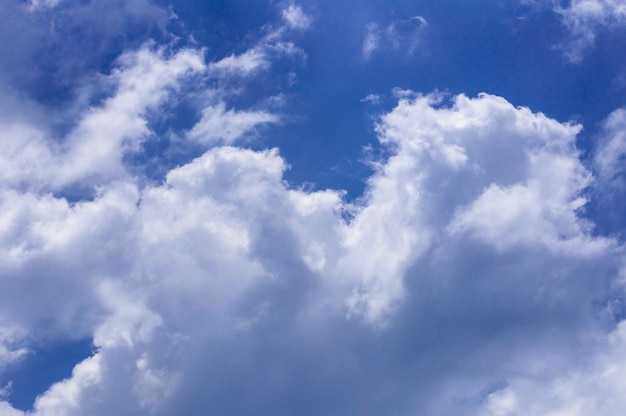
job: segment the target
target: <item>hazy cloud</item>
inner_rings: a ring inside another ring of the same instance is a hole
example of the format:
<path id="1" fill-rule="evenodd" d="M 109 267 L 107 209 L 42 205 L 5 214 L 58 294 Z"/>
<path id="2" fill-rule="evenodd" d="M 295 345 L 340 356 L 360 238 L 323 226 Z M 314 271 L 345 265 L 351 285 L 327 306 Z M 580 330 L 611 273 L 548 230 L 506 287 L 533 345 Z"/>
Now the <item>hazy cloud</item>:
<path id="1" fill-rule="evenodd" d="M 421 16 L 416 16 L 406 19 L 397 20 L 383 27 L 377 23 L 371 23 L 367 25 L 362 47 L 362 54 L 365 59 L 369 59 L 375 51 L 379 49 L 388 50 L 399 50 L 410 55 L 413 53 L 423 40 L 424 32 L 428 24 L 425 18 Z"/>
<path id="2" fill-rule="evenodd" d="M 308 29 L 311 24 L 311 18 L 304 13 L 301 7 L 297 5 L 292 4 L 285 8 L 282 12 L 282 18 L 286 21 L 290 28 L 297 29 Z"/>

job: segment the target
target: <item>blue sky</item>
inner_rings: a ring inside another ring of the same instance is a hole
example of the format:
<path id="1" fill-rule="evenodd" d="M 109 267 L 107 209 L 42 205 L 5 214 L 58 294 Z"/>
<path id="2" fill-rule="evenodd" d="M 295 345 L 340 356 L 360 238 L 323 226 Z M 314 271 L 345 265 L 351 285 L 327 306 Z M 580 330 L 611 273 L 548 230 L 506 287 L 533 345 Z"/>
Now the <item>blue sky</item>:
<path id="1" fill-rule="evenodd" d="M 623 393 L 626 357 L 624 232 L 626 132 L 626 2 L 621 0 L 395 1 L 258 1 L 168 2 L 144 0 L 4 0 L 0 26 L 0 272 L 0 416 L 229 414 L 295 415 L 621 415 L 626 404 Z"/>

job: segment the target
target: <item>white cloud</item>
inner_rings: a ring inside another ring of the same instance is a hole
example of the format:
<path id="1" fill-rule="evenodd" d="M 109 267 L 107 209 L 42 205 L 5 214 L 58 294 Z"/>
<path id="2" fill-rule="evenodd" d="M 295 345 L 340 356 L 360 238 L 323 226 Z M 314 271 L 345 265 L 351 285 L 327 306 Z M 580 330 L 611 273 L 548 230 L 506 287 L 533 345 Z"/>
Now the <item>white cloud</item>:
<path id="1" fill-rule="evenodd" d="M 201 55 L 198 51 L 182 50 L 170 57 L 165 57 L 163 50 L 153 50 L 148 44 L 137 51 L 124 54 L 119 60 L 120 67 L 111 76 L 117 85 L 117 92 L 100 105 L 86 110 L 74 129 L 69 133 L 62 143 L 46 140 L 45 132 L 22 123 L 4 124 L 0 130 L 0 140 L 6 150 L 1 157 L 5 167 L 0 177 L 6 186 L 27 186 L 32 188 L 53 190 L 80 181 L 98 183 L 119 178 L 125 174 L 121 159 L 125 152 L 135 149 L 148 134 L 146 115 L 167 100 L 169 91 L 184 77 L 205 70 Z"/>
<path id="2" fill-rule="evenodd" d="M 600 26 L 611 27 L 623 26 L 626 22 L 626 1 L 622 0 L 574 0 L 566 7 L 562 7 L 557 3 L 554 10 L 562 16 L 563 22 L 570 32 L 572 37 L 570 41 L 564 45 L 564 51 L 566 55 L 572 62 L 576 62 L 580 61 L 587 50 L 594 45 L 597 30 Z"/>
<path id="3" fill-rule="evenodd" d="M 18 346 L 25 336 L 25 332 L 14 326 L 0 326 L 0 372 L 8 366 L 18 361 L 27 355 L 29 351 L 27 348 Z M 11 389 L 10 381 L 9 384 L 1 388 L 0 389 L 0 400 L 10 393 Z"/>
<path id="4" fill-rule="evenodd" d="M 89 398 L 85 395 L 84 390 L 99 383 L 101 380 L 103 370 L 101 356 L 99 352 L 93 356 L 86 359 L 74 367 L 71 377 L 55 384 L 50 387 L 50 389 L 36 399 L 33 414 L 38 415 L 66 415 L 79 414 L 81 406 L 84 406 L 83 402 Z"/>
<path id="5" fill-rule="evenodd" d="M 354 273 L 360 282 L 360 288 L 351 299 L 351 307 L 366 316 L 368 320 L 376 320 L 403 296 L 403 279 L 405 271 L 427 251 L 444 230 L 454 239 L 466 233 L 499 249 L 541 245 L 551 250 L 583 256 L 604 251 L 609 242 L 589 237 L 589 225 L 577 215 L 577 210 L 586 202 L 583 193 L 589 182 L 590 175 L 580 162 L 573 143 L 580 126 L 561 124 L 523 108 L 516 109 L 502 98 L 485 95 L 473 100 L 463 96 L 454 97 L 452 108 L 439 108 L 441 97 L 433 95 L 402 98 L 397 108 L 383 117 L 378 128 L 381 141 L 399 149 L 369 182 L 368 202 L 348 229 L 346 243 L 351 251 L 343 261 L 350 265 L 346 273 Z"/>
<path id="6" fill-rule="evenodd" d="M 285 8 L 282 12 L 282 17 L 287 23 L 290 28 L 297 29 L 306 29 L 310 28 L 311 24 L 311 18 L 303 12 L 301 7 L 297 5 L 292 4 Z"/>
<path id="7" fill-rule="evenodd" d="M 121 158 L 124 151 L 136 149 L 149 132 L 146 120 L 146 113 L 160 105 L 167 99 L 170 88 L 175 87 L 181 78 L 203 71 L 205 67 L 200 52 L 191 50 L 183 50 L 171 57 L 164 57 L 162 49 L 154 51 L 144 47 L 138 51 L 123 55 L 120 59 L 121 68 L 112 75 L 120 83 L 116 95 L 105 101 L 102 107 L 88 112 L 75 129 L 70 133 L 64 146 L 68 148 L 67 159 L 61 168 L 58 181 L 62 184 L 70 183 L 78 178 L 84 178 L 95 174 L 117 177 L 122 173 Z"/>
<path id="8" fill-rule="evenodd" d="M 208 107 L 203 110 L 201 119 L 197 122 L 188 134 L 190 138 L 205 144 L 214 144 L 218 143 L 227 144 L 231 144 L 253 130 L 257 125 L 268 123 L 274 123 L 278 121 L 278 116 L 264 111 L 244 111 L 226 110 L 224 103 L 220 103 L 213 106 Z"/>
<path id="9" fill-rule="evenodd" d="M 296 11 L 291 11 L 286 15 L 295 20 L 289 20 L 283 11 L 283 17 L 287 22 L 287 26 L 281 26 L 276 29 L 270 31 L 254 46 L 240 54 L 232 54 L 216 62 L 210 63 L 208 66 L 209 71 L 218 76 L 227 78 L 232 77 L 247 77 L 252 75 L 259 71 L 267 70 L 271 65 L 272 59 L 278 56 L 299 57 L 297 56 L 306 58 L 306 54 L 292 42 L 285 40 L 285 35 L 288 28 L 298 28 L 303 29 L 303 25 L 306 17 L 303 13 L 299 18 Z M 293 5 L 284 10 L 290 10 Z M 301 10 L 297 7 L 295 10 Z"/>
<path id="10" fill-rule="evenodd" d="M 619 186 L 625 187 L 624 178 L 620 176 L 624 174 L 623 162 L 626 157 L 626 109 L 618 109 L 611 113 L 604 123 L 602 135 L 600 142 L 594 156 L 594 162 L 600 178 L 604 183 L 612 183 Z"/>
<path id="11" fill-rule="evenodd" d="M 254 48 L 248 50 L 242 54 L 238 55 L 231 55 L 209 65 L 209 69 L 228 76 L 238 75 L 243 76 L 249 75 L 255 71 L 265 69 L 269 67 L 269 61 L 264 51 L 260 48 Z"/>
<path id="12" fill-rule="evenodd" d="M 557 375 L 552 378 L 538 377 L 518 377 L 510 379 L 507 387 L 489 394 L 485 401 L 484 410 L 480 415 L 491 416 L 510 416 L 526 414 L 558 415 L 579 416 L 597 414 L 616 416 L 622 414 L 626 401 L 621 393 L 626 386 L 624 380 L 626 369 L 624 363 L 626 351 L 626 330 L 624 323 L 620 323 L 616 329 L 608 335 L 605 345 L 581 362 L 572 367 L 564 374 Z"/>
<path id="13" fill-rule="evenodd" d="M 366 97 L 360 100 L 362 102 L 369 103 L 375 105 L 376 105 L 380 104 L 381 100 L 379 95 L 375 94 L 368 94 Z"/>
<path id="14" fill-rule="evenodd" d="M 0 388 L 0 399 L 4 399 L 10 395 L 12 390 L 12 382 L 8 382 L 4 387 Z"/>
<path id="15" fill-rule="evenodd" d="M 308 192 L 287 187 L 282 178 L 287 165 L 276 150 L 257 151 L 216 145 L 198 158 L 170 171 L 163 184 L 148 185 L 140 192 L 133 183 L 115 183 L 101 187 L 98 198 L 73 205 L 51 195 L 5 189 L 4 216 L 13 216 L 2 244 L 6 270 L 22 284 L 3 287 L 0 312 L 31 332 L 52 316 L 51 334 L 65 334 L 69 329 L 93 336 L 96 353 L 76 366 L 71 377 L 56 384 L 37 399 L 32 415 L 127 414 L 166 414 L 200 405 L 216 410 L 265 406 L 263 400 L 283 400 L 290 395 L 291 378 L 304 371 L 314 384 L 330 382 L 311 367 L 327 366 L 337 354 L 356 354 L 358 361 L 366 357 L 365 349 L 348 352 L 326 336 L 308 345 L 322 331 L 337 332 L 347 344 L 362 319 L 385 331 L 362 328 L 360 337 L 389 337 L 391 352 L 376 351 L 385 361 L 402 350 L 391 339 L 426 317 L 436 322 L 453 343 L 438 342 L 437 361 L 451 352 L 458 327 L 444 317 L 462 315 L 461 325 L 476 325 L 475 314 L 488 313 L 515 321 L 529 303 L 541 311 L 578 309 L 567 325 L 587 325 L 576 321 L 606 283 L 599 275 L 585 276 L 585 269 L 602 270 L 615 249 L 609 240 L 591 237 L 577 213 L 588 176 L 573 145 L 579 126 L 565 125 L 487 94 L 475 98 L 453 97 L 448 107 L 438 95 L 420 96 L 406 92 L 397 107 L 380 119 L 378 135 L 393 153 L 370 179 L 364 200 L 354 206 L 344 204 L 338 191 Z M 338 369 L 341 381 L 354 383 L 356 390 L 384 383 L 413 385 L 397 373 L 368 373 L 358 366 L 353 380 L 349 360 Z M 219 391 L 232 384 L 244 393 L 256 390 L 262 399 L 225 400 Z M 562 324 L 560 316 L 543 312 L 516 325 Z M 514 371 L 523 369 L 530 340 L 511 350 Z M 61 286 L 64 296 L 55 300 L 44 295 L 47 281 Z M 583 290 L 572 284 L 566 298 L 549 288 L 580 279 Z M 275 364 L 265 351 L 278 341 L 286 351 Z M 25 292 L 34 299 L 49 299 L 23 315 Z M 447 370 L 434 383 L 446 390 L 455 376 Z M 468 250 L 483 250 L 487 264 L 467 256 Z M 222 110 L 214 115 L 221 123 L 230 123 L 232 115 Z M 428 398 L 430 406 L 445 406 L 441 395 Z M 566 349 L 572 335 L 567 333 L 557 346 Z M 355 214 L 348 224 L 341 216 L 347 209 Z M 502 304 L 498 292 L 517 296 Z M 310 359 L 289 355 L 299 350 L 310 354 Z M 469 278 L 477 285 L 459 293 Z M 510 338 L 506 331 L 494 329 L 496 337 Z M 435 297 L 428 296 L 430 284 L 439 288 Z M 101 407 L 104 398 L 115 398 L 114 404 Z M 486 313 L 470 305 L 481 300 Z M 493 392 L 491 407 L 502 406 Z M 487 333 L 478 345 L 493 342 Z M 256 377 L 265 372 L 269 378 L 261 383 Z M 200 397 L 193 387 L 205 385 Z M 477 268 L 482 272 L 475 277 L 468 271 Z M 471 394 L 465 388 L 455 395 Z"/>
<path id="16" fill-rule="evenodd" d="M 378 47 L 381 39 L 380 31 L 378 25 L 374 23 L 372 23 L 367 26 L 366 33 L 363 43 L 362 49 L 362 53 L 365 58 L 369 59 L 373 53 Z"/>
<path id="17" fill-rule="evenodd" d="M 593 177 L 581 162 L 574 143 L 581 126 L 561 123 L 492 95 L 444 97 L 397 90 L 398 105 L 378 120 L 377 135 L 391 156 L 378 162 L 362 199 L 347 204 L 340 190 L 309 191 L 288 186 L 283 176 L 288 165 L 276 149 L 254 150 L 234 146 L 261 124 L 280 122 L 278 116 L 262 108 L 236 109 L 221 87 L 207 87 L 215 78 L 249 76 L 270 65 L 272 52 L 295 54 L 293 44 L 271 36 L 246 52 L 206 65 L 200 50 L 183 50 L 173 53 L 147 46 L 123 55 L 110 78 L 115 87 L 110 96 L 82 112 L 67 134 L 55 141 L 46 126 L 27 119 L 0 120 L 3 169 L 0 188 L 0 323 L 10 323 L 0 335 L 0 362 L 15 362 L 35 339 L 93 338 L 95 353 L 75 366 L 70 378 L 58 382 L 37 398 L 30 416 L 193 414 L 199 408 L 215 414 L 259 413 L 388 414 L 391 402 L 399 414 L 468 414 L 484 405 L 495 415 L 524 405 L 542 383 L 524 387 L 533 374 L 548 380 L 546 392 L 570 376 L 562 372 L 592 347 L 610 352 L 588 374 L 620 375 L 621 325 L 607 341 L 578 338 L 581 333 L 604 334 L 612 318 L 598 306 L 614 295 L 622 249 L 616 240 L 592 235 L 592 226 L 581 215 Z M 200 119 L 190 128 L 176 133 L 203 145 L 200 156 L 171 168 L 160 183 L 131 175 L 122 160 L 124 153 L 138 150 L 150 131 L 149 113 L 167 111 L 169 102 L 178 99 L 191 80 L 207 102 L 199 104 Z M 381 45 L 403 48 L 425 21 L 415 17 L 407 33 L 397 22 L 383 30 L 374 25 L 370 55 Z M 614 177 L 618 164 L 605 149 L 621 149 L 621 112 L 607 120 L 608 144 L 597 152 L 598 170 Z M 77 181 L 94 186 L 93 198 L 71 202 L 53 192 Z M 287 9 L 283 19 L 296 28 L 301 9 Z M 610 398 L 612 375 L 592 393 Z M 0 413 L 24 415 L 0 401 Z M 481 399 L 464 408 L 459 399 Z M 547 353 L 559 355 L 553 364 L 545 359 Z M 505 379 L 509 387 L 489 388 Z"/>
<path id="18" fill-rule="evenodd" d="M 0 401 L 0 411 L 3 415 L 8 416 L 22 416 L 25 414 L 24 413 L 20 411 L 13 408 L 9 403 L 4 401 Z"/>

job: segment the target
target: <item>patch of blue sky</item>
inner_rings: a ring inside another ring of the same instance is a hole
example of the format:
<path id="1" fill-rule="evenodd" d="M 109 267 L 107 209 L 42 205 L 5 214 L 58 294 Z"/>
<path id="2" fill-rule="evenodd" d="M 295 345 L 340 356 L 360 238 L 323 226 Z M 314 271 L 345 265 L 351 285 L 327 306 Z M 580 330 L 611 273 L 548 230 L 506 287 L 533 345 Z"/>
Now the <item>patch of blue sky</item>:
<path id="1" fill-rule="evenodd" d="M 15 408 L 25 411 L 31 411 L 36 397 L 44 393 L 52 384 L 70 377 L 74 366 L 79 362 L 93 354 L 92 338 L 78 340 L 58 340 L 43 342 L 31 347 L 28 353 L 19 362 L 0 372 L 0 385 L 9 386 L 7 399 Z"/>

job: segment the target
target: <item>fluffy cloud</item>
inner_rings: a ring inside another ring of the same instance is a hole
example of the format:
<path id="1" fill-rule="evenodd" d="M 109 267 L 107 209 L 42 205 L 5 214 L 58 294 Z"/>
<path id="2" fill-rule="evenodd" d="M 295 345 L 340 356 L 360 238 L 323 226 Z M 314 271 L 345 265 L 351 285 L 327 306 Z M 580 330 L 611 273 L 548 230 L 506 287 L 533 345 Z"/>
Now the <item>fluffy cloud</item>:
<path id="1" fill-rule="evenodd" d="M 620 176 L 624 113 L 618 110 L 607 119 L 592 171 L 585 166 L 575 145 L 581 126 L 557 121 L 488 93 L 474 97 L 398 92 L 398 105 L 378 119 L 375 132 L 388 157 L 376 160 L 363 197 L 348 203 L 340 189 L 308 190 L 289 185 L 283 177 L 289 166 L 277 149 L 248 149 L 241 144 L 262 125 L 282 120 L 265 107 L 237 108 L 228 81 L 253 76 L 270 67 L 277 56 L 299 50 L 285 39 L 287 29 L 305 28 L 303 10 L 292 4 L 281 13 L 286 25 L 272 31 L 245 52 L 206 63 L 201 50 L 145 45 L 120 56 L 104 83 L 108 89 L 103 98 L 91 97 L 80 111 L 63 113 L 70 127 L 60 132 L 50 126 L 45 110 L 19 96 L 0 100 L 9 111 L 11 102 L 24 103 L 31 116 L 0 116 L 0 369 L 17 363 L 40 341 L 92 338 L 94 354 L 75 366 L 70 377 L 51 385 L 26 412 L 11 408 L 10 383 L 0 389 L 0 413 L 12 416 L 186 414 L 408 414 L 511 415 L 527 413 L 620 414 L 624 327 L 620 319 L 623 294 L 623 249 L 619 240 L 598 234 L 584 212 L 599 183 L 611 184 Z M 175 146 L 195 146 L 199 153 L 169 165 L 163 178 L 148 178 L 125 158 L 143 152 L 143 143 L 160 134 L 171 134 Z M 163 122 L 190 90 L 195 117 L 190 126 L 155 129 L 154 119 Z M 378 34 L 405 45 L 412 34 L 393 25 Z M 80 197 L 64 197 L 75 186 Z"/>
<path id="2" fill-rule="evenodd" d="M 591 225 L 579 215 L 591 176 L 581 163 L 574 145 L 579 126 L 560 123 L 491 95 L 447 97 L 406 93 L 395 109 L 381 117 L 377 129 L 380 140 L 393 154 L 380 162 L 363 198 L 353 205 L 343 202 L 341 192 L 330 190 L 311 192 L 287 187 L 282 177 L 287 166 L 276 150 L 255 151 L 231 146 L 214 146 L 199 157 L 169 171 L 164 182 L 139 189 L 129 173 L 101 183 L 96 198 L 72 204 L 45 191 L 47 186 L 23 186 L 27 182 L 56 181 L 58 165 L 44 165 L 46 175 L 22 177 L 22 182 L 3 181 L 3 268 L 1 317 L 26 331 L 23 337 L 36 336 L 44 320 L 48 337 L 91 335 L 97 352 L 76 366 L 71 377 L 56 384 L 38 398 L 30 415 L 166 414 L 202 408 L 217 412 L 294 411 L 307 413 L 308 403 L 320 401 L 314 408 L 332 415 L 350 410 L 365 391 L 378 390 L 380 394 L 360 399 L 373 414 L 395 402 L 399 413 L 450 411 L 469 401 L 499 415 L 527 393 L 524 382 L 506 378 L 509 373 L 555 374 L 581 353 L 570 345 L 582 330 L 602 328 L 609 318 L 593 308 L 610 296 L 605 287 L 615 279 L 618 248 L 613 240 L 591 236 Z M 116 72 L 120 86 L 116 94 L 88 115 L 115 108 L 120 95 L 140 105 L 115 128 L 133 128 L 146 106 L 159 106 L 192 68 L 203 69 L 198 54 L 186 50 L 170 57 L 143 49 Z M 244 130 L 233 133 L 231 112 L 215 112 L 213 128 L 191 129 L 197 136 L 228 137 L 233 144 Z M 109 179 L 110 166 L 124 168 L 115 157 L 106 164 L 95 164 L 75 175 Z M 560 351 L 563 357 L 553 365 L 537 358 L 547 351 Z M 163 76 L 153 78 L 144 72 L 144 58 Z M 487 356 L 504 358 L 508 359 L 481 367 Z M 84 145 L 70 139 L 67 155 Z M 395 357 L 400 357 L 409 372 L 396 368 Z M 26 308 L 24 298 L 36 300 L 37 308 Z M 504 382 L 508 387 L 490 391 L 488 386 Z M 27 158 L 28 153 L 18 151 L 12 159 Z M 601 345 L 598 341 L 586 340 L 585 346 Z M 151 100 L 140 98 L 149 87 Z M 468 376 L 481 388 L 464 383 Z M 3 402 L 6 412 L 20 413 Z M 461 339 L 466 350 L 458 355 Z"/>

